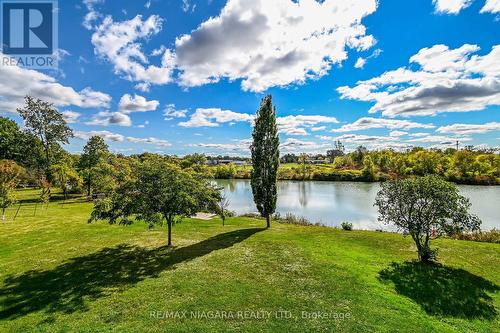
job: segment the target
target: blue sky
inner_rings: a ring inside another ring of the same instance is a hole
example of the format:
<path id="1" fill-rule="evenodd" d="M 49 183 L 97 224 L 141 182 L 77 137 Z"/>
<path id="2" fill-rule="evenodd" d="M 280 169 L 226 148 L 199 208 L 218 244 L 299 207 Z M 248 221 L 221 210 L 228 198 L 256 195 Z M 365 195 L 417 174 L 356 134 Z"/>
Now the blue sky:
<path id="1" fill-rule="evenodd" d="M 247 155 L 252 119 L 262 97 L 271 93 L 277 109 L 283 152 L 325 152 L 338 138 L 351 148 L 361 145 L 374 149 L 389 147 L 400 149 L 409 146 L 446 147 L 458 140 L 463 145 L 498 147 L 500 139 L 500 45 L 500 2 L 492 0 L 383 0 L 331 1 L 297 0 L 229 0 L 147 1 L 76 0 L 59 2 L 59 72 L 0 67 L 0 113 L 20 121 L 14 112 L 26 93 L 52 101 L 66 116 L 76 136 L 66 148 L 78 153 L 90 135 L 102 135 L 113 151 L 129 154 L 147 151 L 181 155 L 194 152 L 213 154 Z"/>

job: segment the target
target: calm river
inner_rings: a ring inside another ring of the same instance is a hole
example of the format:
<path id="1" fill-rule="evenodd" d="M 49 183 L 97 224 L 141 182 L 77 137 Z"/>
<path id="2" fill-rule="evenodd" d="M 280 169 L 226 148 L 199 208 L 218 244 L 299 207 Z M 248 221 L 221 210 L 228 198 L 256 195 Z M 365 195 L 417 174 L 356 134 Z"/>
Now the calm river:
<path id="1" fill-rule="evenodd" d="M 278 186 L 278 195 L 277 212 L 283 215 L 289 213 L 306 218 L 313 222 L 318 222 L 331 226 L 339 226 L 342 221 L 351 221 L 356 229 L 379 229 L 390 230 L 390 228 L 377 222 L 377 209 L 373 206 L 376 194 L 379 189 L 379 183 L 332 182 L 316 181 L 279 181 Z M 463 195 L 469 198 L 472 204 L 472 212 L 479 216 L 483 223 L 481 229 L 486 230 L 494 228 L 500 228 L 500 186 L 477 186 L 459 185 L 460 190 Z M 257 212 L 253 202 L 250 180 L 216 180 L 217 184 L 224 188 L 230 201 L 230 209 L 238 214 Z"/>

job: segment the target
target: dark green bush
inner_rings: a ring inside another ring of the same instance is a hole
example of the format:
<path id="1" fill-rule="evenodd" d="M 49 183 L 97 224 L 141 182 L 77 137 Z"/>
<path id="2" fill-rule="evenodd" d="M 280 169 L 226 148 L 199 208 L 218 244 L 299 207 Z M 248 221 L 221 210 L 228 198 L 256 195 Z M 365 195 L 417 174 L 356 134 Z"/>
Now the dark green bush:
<path id="1" fill-rule="evenodd" d="M 352 231 L 353 229 L 353 224 L 349 222 L 342 222 L 341 225 L 342 229 L 346 231 Z"/>

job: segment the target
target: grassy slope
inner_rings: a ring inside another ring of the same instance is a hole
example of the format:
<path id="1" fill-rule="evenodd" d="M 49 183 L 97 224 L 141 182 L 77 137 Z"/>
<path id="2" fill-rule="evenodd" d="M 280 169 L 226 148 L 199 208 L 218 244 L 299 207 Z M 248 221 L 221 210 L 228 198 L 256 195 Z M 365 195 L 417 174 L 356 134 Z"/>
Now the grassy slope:
<path id="1" fill-rule="evenodd" d="M 34 206 L 24 206 L 15 222 L 10 220 L 0 226 L 0 332 L 46 331 L 121 332 L 205 332 L 209 331 L 290 332 L 318 331 L 397 332 L 498 332 L 500 304 L 500 245 L 448 240 L 436 241 L 444 267 L 423 267 L 407 262 L 416 256 L 411 241 L 395 234 L 360 231 L 346 232 L 333 229 L 274 224 L 270 230 L 262 230 L 263 221 L 245 218 L 231 218 L 223 228 L 217 220 L 209 221 L 187 220 L 174 227 L 174 241 L 177 246 L 173 251 L 164 248 L 166 233 L 164 228 L 149 230 L 142 222 L 131 226 L 111 226 L 105 223 L 86 224 L 91 207 L 91 203 L 51 203 L 47 209 L 38 207 L 37 214 L 33 217 Z M 282 309 L 292 311 L 293 319 L 254 319 L 225 321 L 218 319 L 157 319 L 150 316 L 151 311 L 222 311 L 261 310 L 274 311 Z M 351 314 L 349 319 L 300 319 L 301 311 L 319 311 Z M 9 210 L 8 218 L 16 212 L 14 208 Z"/>

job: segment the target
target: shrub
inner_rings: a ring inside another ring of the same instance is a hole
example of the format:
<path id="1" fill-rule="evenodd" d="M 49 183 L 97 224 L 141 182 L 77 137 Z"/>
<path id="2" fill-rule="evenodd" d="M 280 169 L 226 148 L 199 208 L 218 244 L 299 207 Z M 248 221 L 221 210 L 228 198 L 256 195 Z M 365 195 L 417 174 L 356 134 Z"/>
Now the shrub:
<path id="1" fill-rule="evenodd" d="M 314 223 L 310 221 L 306 218 L 304 217 L 296 216 L 291 213 L 287 213 L 283 218 L 279 213 L 275 213 L 277 214 L 274 214 L 273 219 L 277 221 L 278 223 L 287 224 L 291 224 L 305 226 L 320 226 L 324 227 L 325 225 L 321 223 Z"/>
<path id="2" fill-rule="evenodd" d="M 482 231 L 470 233 L 458 233 L 454 234 L 451 238 L 459 240 L 464 240 L 481 242 L 498 243 L 500 244 L 500 230 L 494 228 L 490 231 Z"/>
<path id="3" fill-rule="evenodd" d="M 284 218 L 279 215 L 275 215 L 275 219 L 280 223 L 288 224 L 303 225 L 308 226 L 315 225 L 312 223 L 304 217 L 299 217 L 294 215 L 290 213 L 287 213 Z"/>
<path id="4" fill-rule="evenodd" d="M 342 222 L 341 225 L 342 229 L 346 231 L 352 231 L 353 229 L 353 224 L 349 222 Z"/>
<path id="5" fill-rule="evenodd" d="M 214 178 L 219 179 L 230 179 L 234 178 L 236 174 L 236 169 L 233 163 L 225 165 L 221 164 L 216 166 L 214 174 Z"/>

